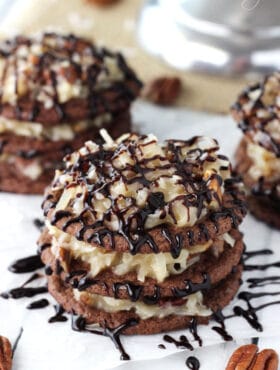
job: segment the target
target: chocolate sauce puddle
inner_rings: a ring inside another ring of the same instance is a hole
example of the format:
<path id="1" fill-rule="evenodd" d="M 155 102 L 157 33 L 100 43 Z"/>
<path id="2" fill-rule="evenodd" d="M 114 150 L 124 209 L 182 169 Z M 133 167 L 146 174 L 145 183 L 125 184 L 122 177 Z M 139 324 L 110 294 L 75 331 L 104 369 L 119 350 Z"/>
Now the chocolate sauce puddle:
<path id="1" fill-rule="evenodd" d="M 9 271 L 15 273 L 24 273 L 33 272 L 45 266 L 41 260 L 40 255 L 33 255 L 20 259 L 19 259 L 13 262 L 8 268 Z"/>
<path id="2" fill-rule="evenodd" d="M 105 328 L 100 328 L 100 330 L 91 328 L 90 325 L 86 325 L 86 321 L 83 317 L 79 316 L 75 318 L 72 314 L 72 329 L 75 331 L 93 333 L 91 334 L 101 335 L 107 337 L 112 341 L 116 348 L 120 353 L 120 360 L 130 360 L 130 357 L 125 350 L 121 342 L 120 337 L 123 331 L 130 327 L 134 326 L 138 324 L 138 320 L 132 318 L 128 320 L 124 323 L 115 328 L 111 328 L 105 324 Z"/>
<path id="3" fill-rule="evenodd" d="M 195 357 L 193 356 L 191 356 L 187 358 L 186 362 L 186 366 L 191 370 L 199 370 L 200 368 L 200 364 L 199 360 Z"/>

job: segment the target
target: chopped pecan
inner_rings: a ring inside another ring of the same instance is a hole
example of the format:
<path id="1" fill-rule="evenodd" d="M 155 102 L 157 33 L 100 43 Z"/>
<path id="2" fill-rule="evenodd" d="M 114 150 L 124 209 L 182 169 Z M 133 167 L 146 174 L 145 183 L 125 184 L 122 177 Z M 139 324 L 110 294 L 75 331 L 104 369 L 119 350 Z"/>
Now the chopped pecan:
<path id="1" fill-rule="evenodd" d="M 156 104 L 163 105 L 170 105 L 176 100 L 180 93 L 182 88 L 181 80 L 176 77 L 159 77 L 146 84 L 143 89 L 142 93 L 142 97 Z"/>
<path id="2" fill-rule="evenodd" d="M 258 353 L 258 346 L 252 344 L 242 346 L 235 350 L 230 359 L 225 370 L 278 370 L 278 355 L 274 350 L 270 349 L 266 349 Z"/>
<path id="3" fill-rule="evenodd" d="M 60 247 L 59 250 L 59 257 L 60 263 L 64 271 L 67 272 L 69 271 L 69 269 L 71 261 L 71 256 L 70 251 L 65 249 L 65 248 Z"/>
<path id="4" fill-rule="evenodd" d="M 12 350 L 11 345 L 8 339 L 2 336 L 0 336 L 0 370 L 11 370 L 12 366 Z"/>
<path id="5" fill-rule="evenodd" d="M 92 3 L 97 5 L 104 6 L 111 5 L 119 1 L 120 0 L 85 0 L 89 3 Z"/>
<path id="6" fill-rule="evenodd" d="M 75 66 L 74 65 L 70 65 L 66 67 L 61 67 L 59 73 L 71 84 L 73 84 L 78 78 L 77 70 Z"/>

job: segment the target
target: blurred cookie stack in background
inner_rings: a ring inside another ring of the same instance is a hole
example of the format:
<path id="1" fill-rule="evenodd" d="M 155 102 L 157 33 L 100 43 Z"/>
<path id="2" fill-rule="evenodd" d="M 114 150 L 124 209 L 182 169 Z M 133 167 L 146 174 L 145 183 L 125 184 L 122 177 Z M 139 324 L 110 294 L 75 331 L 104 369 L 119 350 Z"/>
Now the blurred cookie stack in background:
<path id="1" fill-rule="evenodd" d="M 280 113 L 279 109 L 280 105 L 280 73 L 278 72 L 268 76 L 261 82 L 253 85 L 245 89 L 239 96 L 237 101 L 232 107 L 232 114 L 244 134 L 240 144 L 236 153 L 236 170 L 242 177 L 247 188 L 248 194 L 248 204 L 251 211 L 256 217 L 275 227 L 280 228 Z"/>
<path id="2" fill-rule="evenodd" d="M 1 110 L 0 123 L 0 190 L 22 193 L 41 193 L 54 176 L 54 169 L 61 167 L 63 157 L 79 147 L 87 140 L 98 138 L 99 128 L 106 128 L 114 138 L 130 130 L 130 104 L 137 97 L 141 84 L 134 73 L 127 65 L 121 54 L 111 52 L 103 48 L 98 48 L 89 41 L 72 35 L 64 36 L 53 33 L 46 33 L 35 38 L 19 37 L 3 42 L 0 47 L 0 106 Z"/>

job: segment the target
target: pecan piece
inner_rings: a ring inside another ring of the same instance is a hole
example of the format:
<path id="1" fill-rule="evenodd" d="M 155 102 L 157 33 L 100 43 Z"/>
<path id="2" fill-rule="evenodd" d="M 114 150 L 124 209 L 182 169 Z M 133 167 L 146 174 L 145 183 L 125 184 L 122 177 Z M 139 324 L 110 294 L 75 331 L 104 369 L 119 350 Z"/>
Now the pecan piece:
<path id="1" fill-rule="evenodd" d="M 253 344 L 248 344 L 250 345 L 245 345 L 240 347 L 236 350 L 233 353 L 229 360 L 226 370 L 244 370 L 249 369 L 250 366 L 254 361 L 257 354 L 258 348 L 257 346 Z"/>
<path id="2" fill-rule="evenodd" d="M 85 0 L 89 3 L 95 4 L 100 6 L 104 6 L 111 5 L 119 1 L 120 0 Z"/>
<path id="3" fill-rule="evenodd" d="M 258 353 L 257 356 L 256 361 L 252 369 L 255 370 L 277 370 L 278 368 L 278 362 L 279 362 L 277 353 L 272 349 L 265 349 Z"/>
<path id="4" fill-rule="evenodd" d="M 142 97 L 156 104 L 163 105 L 171 105 L 176 100 L 180 93 L 182 89 L 182 85 L 180 79 L 176 77 L 159 77 L 146 84 L 142 92 Z"/>
<path id="5" fill-rule="evenodd" d="M 68 272 L 69 270 L 70 265 L 71 261 L 71 256 L 70 251 L 65 249 L 65 248 L 60 247 L 59 250 L 59 256 L 60 264 L 65 272 Z"/>
<path id="6" fill-rule="evenodd" d="M 11 370 L 12 366 L 12 348 L 10 343 L 8 339 L 2 336 L 0 336 L 0 370 Z"/>
<path id="7" fill-rule="evenodd" d="M 240 347 L 236 350 L 234 352 L 230 358 L 225 370 L 278 370 L 278 355 L 274 350 L 270 349 L 265 349 L 258 353 L 258 347 L 253 344 L 245 345 Z"/>

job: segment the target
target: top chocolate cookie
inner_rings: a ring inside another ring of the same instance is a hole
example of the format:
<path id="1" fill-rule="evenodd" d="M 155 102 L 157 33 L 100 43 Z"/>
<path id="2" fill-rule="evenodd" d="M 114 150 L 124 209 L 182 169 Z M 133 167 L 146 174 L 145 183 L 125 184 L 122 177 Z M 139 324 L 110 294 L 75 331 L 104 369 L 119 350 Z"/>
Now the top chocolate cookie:
<path id="1" fill-rule="evenodd" d="M 269 75 L 261 82 L 253 85 L 245 89 L 239 96 L 236 103 L 232 106 L 231 111 L 239 126 L 250 140 L 263 147 L 267 150 L 274 153 L 276 157 L 280 157 L 280 72 L 276 72 L 270 75 Z"/>
<path id="2" fill-rule="evenodd" d="M 71 35 L 64 36 L 53 33 L 45 33 L 39 36 L 31 38 L 23 36 L 4 41 L 0 46 L 0 107 L 2 116 L 12 119 L 32 121 L 52 125 L 62 122 L 71 122 L 91 118 L 106 112 L 116 114 L 127 108 L 132 100 L 138 95 L 141 85 L 135 74 L 128 66 L 120 53 L 114 53 L 103 48 L 99 48 L 87 40 Z"/>
<path id="3" fill-rule="evenodd" d="M 233 226 L 237 227 L 244 215 L 243 201 L 237 186 L 231 176 L 231 167 L 227 158 L 217 153 L 219 146 L 215 140 L 204 137 L 195 137 L 187 141 L 179 140 L 169 140 L 161 145 L 153 135 L 145 135 L 127 134 L 114 141 L 103 130 L 104 144 L 98 145 L 92 142 L 87 142 L 84 147 L 65 158 L 65 170 L 57 171 L 55 179 L 47 192 L 43 207 L 50 223 L 79 239 L 108 250 L 129 251 L 133 254 L 140 253 L 156 253 L 160 251 L 170 251 L 174 257 L 179 255 L 182 248 L 207 241 L 211 238 L 229 231 Z"/>

